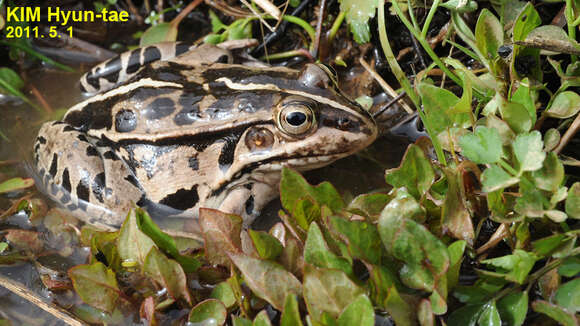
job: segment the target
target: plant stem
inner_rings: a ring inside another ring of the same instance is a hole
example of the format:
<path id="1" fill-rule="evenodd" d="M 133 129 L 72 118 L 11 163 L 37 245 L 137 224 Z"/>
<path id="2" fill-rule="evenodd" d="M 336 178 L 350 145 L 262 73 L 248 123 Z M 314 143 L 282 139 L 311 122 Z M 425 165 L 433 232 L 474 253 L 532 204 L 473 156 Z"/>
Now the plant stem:
<path id="1" fill-rule="evenodd" d="M 420 117 L 431 139 L 439 162 L 445 166 L 447 165 L 442 147 L 438 140 L 437 136 L 430 125 L 421 106 L 421 101 L 418 95 L 399 65 L 393 53 L 387 36 L 384 11 L 384 3 L 382 0 L 378 0 L 378 18 L 379 36 L 381 45 L 385 56 L 393 73 L 415 106 Z"/>
<path id="2" fill-rule="evenodd" d="M 566 0 L 566 5 L 565 14 L 567 25 L 569 39 L 576 40 L 576 26 L 574 25 L 575 21 L 573 6 L 572 0 Z M 576 55 L 571 55 L 571 62 L 572 64 L 576 62 L 578 58 Z"/>
<path id="3" fill-rule="evenodd" d="M 336 35 L 346 16 L 346 13 L 343 11 L 342 10 L 335 20 L 329 32 L 328 41 L 330 43 L 331 43 Z"/>
<path id="4" fill-rule="evenodd" d="M 421 37 L 426 38 L 429 27 L 435 13 L 439 5 L 440 1 L 441 0 L 434 0 L 432 4 L 421 32 Z"/>
<path id="5" fill-rule="evenodd" d="M 399 6 L 397 1 L 391 1 L 392 5 L 396 12 L 399 18 L 411 33 L 415 36 L 426 52 L 430 57 L 442 71 L 459 86 L 463 86 L 461 79 L 456 76 L 452 71 L 448 69 L 437 55 L 430 46 L 427 40 L 413 27 L 411 23 L 406 17 Z"/>
<path id="6" fill-rule="evenodd" d="M 308 34 L 310 38 L 312 43 L 311 44 L 314 42 L 316 33 L 313 27 L 308 24 L 307 22 L 300 18 L 293 16 L 289 15 L 285 15 L 281 18 L 291 23 L 298 25 L 304 29 Z"/>

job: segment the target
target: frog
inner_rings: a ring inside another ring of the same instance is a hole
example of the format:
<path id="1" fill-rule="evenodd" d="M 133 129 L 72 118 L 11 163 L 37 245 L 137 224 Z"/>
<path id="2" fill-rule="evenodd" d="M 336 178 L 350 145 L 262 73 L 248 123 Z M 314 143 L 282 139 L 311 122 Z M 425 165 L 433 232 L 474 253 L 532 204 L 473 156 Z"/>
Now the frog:
<path id="1" fill-rule="evenodd" d="M 62 207 L 88 224 L 105 229 L 118 229 L 131 209 L 139 206 L 157 220 L 176 219 L 183 221 L 177 232 L 188 235 L 201 233 L 198 221 L 201 207 L 241 216 L 245 226 L 250 225 L 268 203 L 278 196 L 282 168 L 287 167 L 299 171 L 306 171 L 322 167 L 365 148 L 374 141 L 378 134 L 377 125 L 370 113 L 340 91 L 335 73 L 325 65 L 307 62 L 301 69 L 233 63 L 231 51 L 212 45 L 199 46 L 174 42 L 157 44 L 126 52 L 96 66 L 81 78 L 81 89 L 92 96 L 69 108 L 62 120 L 44 122 L 35 140 L 33 151 L 33 168 L 37 176 L 39 188 Z"/>

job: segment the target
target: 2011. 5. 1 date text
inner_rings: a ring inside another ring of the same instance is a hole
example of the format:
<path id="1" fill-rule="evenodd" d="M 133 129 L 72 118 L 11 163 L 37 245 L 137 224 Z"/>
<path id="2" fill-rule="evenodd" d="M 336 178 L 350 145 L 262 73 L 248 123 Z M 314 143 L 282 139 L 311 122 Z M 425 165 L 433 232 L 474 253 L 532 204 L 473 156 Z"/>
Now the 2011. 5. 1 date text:
<path id="1" fill-rule="evenodd" d="M 5 37 L 8 38 L 61 38 L 61 35 L 58 31 L 56 26 L 50 26 L 48 29 L 48 33 L 46 34 L 43 33 L 38 26 L 6 26 Z M 71 25 L 65 29 L 69 37 L 73 38 L 73 29 Z"/>

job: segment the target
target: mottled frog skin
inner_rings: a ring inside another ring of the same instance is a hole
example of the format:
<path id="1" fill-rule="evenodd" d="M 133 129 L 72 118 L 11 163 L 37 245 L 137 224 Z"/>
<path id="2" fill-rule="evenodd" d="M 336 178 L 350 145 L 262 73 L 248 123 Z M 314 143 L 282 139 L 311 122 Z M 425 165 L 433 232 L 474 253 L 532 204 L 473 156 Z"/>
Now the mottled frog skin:
<path id="1" fill-rule="evenodd" d="M 198 233 L 197 218 L 200 207 L 207 207 L 241 215 L 247 225 L 257 216 L 262 208 L 277 195 L 282 167 L 286 166 L 302 171 L 321 167 L 368 146 L 377 137 L 377 127 L 371 115 L 355 103 L 343 96 L 336 86 L 336 80 L 326 67 L 308 63 L 301 71 L 279 67 L 262 68 L 231 64 L 231 55 L 226 51 L 210 45 L 196 48 L 187 45 L 167 43 L 127 52 L 98 66 L 82 78 L 83 90 L 97 94 L 70 108 L 62 120 L 44 123 L 34 144 L 35 167 L 41 186 L 50 197 L 88 223 L 105 228 L 118 228 L 129 210 L 136 205 L 145 209 L 156 218 L 182 218 L 187 221 L 180 232 Z"/>

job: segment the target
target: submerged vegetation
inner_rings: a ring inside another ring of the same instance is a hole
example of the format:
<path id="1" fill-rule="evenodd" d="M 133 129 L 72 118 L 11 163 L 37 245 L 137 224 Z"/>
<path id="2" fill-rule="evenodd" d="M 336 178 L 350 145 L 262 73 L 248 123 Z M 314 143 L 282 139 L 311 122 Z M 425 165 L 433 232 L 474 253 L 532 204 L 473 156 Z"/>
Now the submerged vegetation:
<path id="1" fill-rule="evenodd" d="M 19 177 L 14 162 L 0 161 L 2 202 L 0 264 L 7 265 L 25 261 L 36 263 L 44 287 L 53 293 L 54 301 L 70 311 L 52 311 L 59 318 L 74 318 L 97 324 L 122 324 L 141 320 L 143 324 L 244 325 L 385 325 L 390 319 L 397 325 L 501 325 L 548 324 L 577 325 L 580 308 L 580 187 L 578 132 L 580 125 L 580 49 L 576 34 L 580 21 L 580 1 L 429 1 L 328 1 L 302 6 L 298 0 L 282 4 L 283 11 L 277 11 L 257 1 L 238 8 L 219 1 L 208 1 L 214 8 L 199 7 L 201 0 L 185 5 L 170 3 L 154 11 L 147 0 L 140 8 L 111 1 L 93 3 L 95 9 L 128 7 L 140 28 L 135 35 L 141 45 L 177 40 L 191 14 L 197 11 L 208 21 L 207 35 L 195 35 L 209 44 L 258 37 L 276 28 L 290 28 L 285 43 L 274 39 L 253 54 L 265 60 L 293 60 L 298 56 L 349 68 L 372 56 L 375 67 L 368 75 L 397 82 L 405 96 L 400 105 L 415 109 L 428 135 L 410 144 L 399 167 L 385 170 L 385 186 L 391 190 L 378 189 L 355 197 L 340 194 L 328 181 L 312 187 L 298 172 L 285 168 L 281 173 L 279 222 L 268 230 L 244 230 L 241 217 L 203 208 L 199 219 L 203 241 L 169 236 L 159 229 L 142 209 L 132 210 L 119 232 L 107 232 L 85 225 L 46 205 L 32 188 L 33 180 Z M 18 97 L 47 116 L 55 114 L 39 98 L 29 99 L 25 83 L 16 72 L 20 62 L 37 59 L 61 69 L 69 69 L 31 48 L 32 40 L 1 40 L 15 64 L 0 69 L 0 92 Z M 53 256 L 79 257 L 78 264 L 63 271 L 47 271 L 38 258 Z M 360 156 L 376 165 L 372 153 L 384 150 L 377 146 Z M 356 95 L 363 104 L 378 91 L 367 88 L 368 93 Z M 29 221 L 23 229 L 13 221 L 24 218 Z M 9 324 L 8 315 L 0 314 L 0 323 Z M 11 137 L 1 132 L 2 143 Z M 384 102 L 372 109 L 382 110 Z"/>

